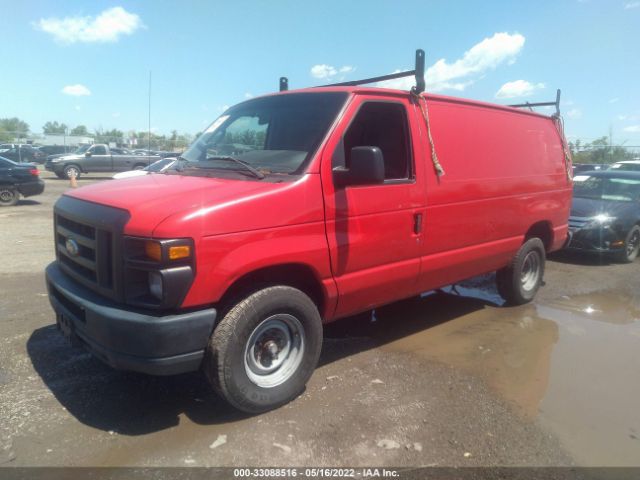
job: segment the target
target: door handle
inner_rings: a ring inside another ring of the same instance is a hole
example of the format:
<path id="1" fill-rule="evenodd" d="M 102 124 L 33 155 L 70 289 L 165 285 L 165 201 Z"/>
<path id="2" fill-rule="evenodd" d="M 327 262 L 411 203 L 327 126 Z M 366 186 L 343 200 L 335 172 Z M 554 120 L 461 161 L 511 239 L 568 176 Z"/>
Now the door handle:
<path id="1" fill-rule="evenodd" d="M 415 213 L 414 216 L 414 234 L 419 235 L 422 231 L 423 218 L 423 214 L 421 213 Z"/>

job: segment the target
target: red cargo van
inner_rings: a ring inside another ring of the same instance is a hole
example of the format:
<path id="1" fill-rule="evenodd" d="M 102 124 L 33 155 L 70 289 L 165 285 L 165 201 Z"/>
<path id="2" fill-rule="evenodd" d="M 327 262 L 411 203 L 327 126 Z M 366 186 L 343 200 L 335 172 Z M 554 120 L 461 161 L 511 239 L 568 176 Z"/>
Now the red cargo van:
<path id="1" fill-rule="evenodd" d="M 542 282 L 546 253 L 560 248 L 565 243 L 571 198 L 571 167 L 558 114 L 548 117 L 526 110 L 449 97 L 423 94 L 423 53 L 417 52 L 416 85 L 411 92 L 346 84 L 288 92 L 283 79 L 281 92 L 249 100 L 229 109 L 208 128 L 183 155 L 177 171 L 101 183 L 67 192 L 55 205 L 56 260 L 46 270 L 49 297 L 62 331 L 113 367 L 163 375 L 203 369 L 215 389 L 233 405 L 247 412 L 260 412 L 286 403 L 301 393 L 319 358 L 322 340 L 322 324 L 486 272 L 497 271 L 498 290 L 510 305 L 531 301 Z M 378 81 L 401 75 L 397 74 L 363 81 Z"/>

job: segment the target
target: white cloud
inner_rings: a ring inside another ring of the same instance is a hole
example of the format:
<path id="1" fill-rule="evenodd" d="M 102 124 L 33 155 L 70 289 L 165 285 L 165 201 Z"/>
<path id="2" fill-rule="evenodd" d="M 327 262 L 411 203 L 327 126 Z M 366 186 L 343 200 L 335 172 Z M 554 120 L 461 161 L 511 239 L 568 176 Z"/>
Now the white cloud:
<path id="1" fill-rule="evenodd" d="M 76 111 L 80 111 L 81 110 L 81 106 L 79 105 L 75 105 L 75 107 L 74 107 Z"/>
<path id="2" fill-rule="evenodd" d="M 517 81 L 508 82 L 502 85 L 495 95 L 496 98 L 512 98 L 530 96 L 537 90 L 544 89 L 545 85 L 542 83 L 538 83 L 534 84 L 524 80 L 515 80 Z"/>
<path id="3" fill-rule="evenodd" d="M 444 59 L 440 59 L 427 69 L 425 73 L 425 78 L 427 90 L 432 91 L 453 90 L 462 91 L 473 83 L 486 72 L 496 68 L 503 63 L 512 64 L 524 46 L 525 37 L 519 33 L 511 34 L 504 32 L 496 33 L 491 37 L 484 39 L 467 50 L 461 58 L 449 63 Z M 414 85 L 414 77 L 407 77 L 378 83 L 378 86 L 408 90 Z"/>
<path id="4" fill-rule="evenodd" d="M 105 10 L 96 16 L 79 16 L 59 18 L 54 17 L 41 19 L 32 24 L 35 28 L 52 35 L 56 41 L 65 44 L 71 44 L 79 42 L 91 43 L 98 42 L 116 42 L 121 35 L 130 35 L 144 26 L 138 15 L 128 12 L 123 8 L 118 6 Z"/>
<path id="5" fill-rule="evenodd" d="M 581 110 L 577 108 L 573 108 L 566 113 L 566 116 L 572 119 L 580 119 L 582 116 L 582 112 Z"/>
<path id="6" fill-rule="evenodd" d="M 91 91 L 85 86 L 81 84 L 77 84 L 73 85 L 67 85 L 62 89 L 62 93 L 73 96 L 87 96 L 91 95 Z"/>
<path id="7" fill-rule="evenodd" d="M 332 78 L 339 74 L 341 74 L 339 79 L 343 79 L 345 75 L 351 73 L 356 70 L 354 66 L 347 65 L 340 67 L 335 67 L 331 65 L 323 64 L 318 64 L 313 66 L 310 70 L 310 74 L 315 78 L 324 80 Z"/>
<path id="8" fill-rule="evenodd" d="M 611 98 L 608 102 L 608 103 L 613 104 L 618 102 L 619 100 L 619 98 L 617 97 L 613 97 L 615 98 Z"/>
<path id="9" fill-rule="evenodd" d="M 632 133 L 640 133 L 640 125 L 633 125 L 631 126 L 626 127 L 622 130 L 625 132 Z"/>
<path id="10" fill-rule="evenodd" d="M 313 77 L 319 79 L 326 79 L 334 76 L 339 72 L 336 68 L 330 65 L 322 64 L 317 64 L 312 67 L 310 72 Z"/>
<path id="11" fill-rule="evenodd" d="M 624 8 L 625 10 L 638 8 L 640 7 L 640 1 L 630 1 L 632 2 L 627 2 L 624 6 Z"/>
<path id="12" fill-rule="evenodd" d="M 112 112 L 112 117 L 115 118 L 119 118 L 121 116 L 120 112 L 114 112 L 113 114 Z"/>
<path id="13" fill-rule="evenodd" d="M 253 94 L 249 92 L 247 92 L 244 94 L 244 98 L 246 99 L 250 99 L 253 98 Z"/>

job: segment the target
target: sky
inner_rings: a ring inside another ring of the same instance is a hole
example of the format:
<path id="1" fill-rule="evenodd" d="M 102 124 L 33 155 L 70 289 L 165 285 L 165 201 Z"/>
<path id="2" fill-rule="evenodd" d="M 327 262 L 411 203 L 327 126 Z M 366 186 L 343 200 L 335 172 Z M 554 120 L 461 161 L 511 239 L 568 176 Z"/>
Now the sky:
<path id="1" fill-rule="evenodd" d="M 82 124 L 92 129 L 147 130 L 149 77 L 151 71 L 151 128 L 158 133 L 201 131 L 230 105 L 277 89 L 279 76 L 288 76 L 291 89 L 412 69 L 416 47 L 426 50 L 427 88 L 430 92 L 504 104 L 555 100 L 556 88 L 562 89 L 561 109 L 568 137 L 586 142 L 611 133 L 615 144 L 640 145 L 640 39 L 640 0 L 468 1 L 363 1 L 351 0 L 311 2 L 282 0 L 258 1 L 163 1 L 98 1 L 0 0 L 3 23 L 0 53 L 4 66 L 0 81 L 0 118 L 19 116 L 37 133 L 47 121 L 61 121 L 72 127 Z M 412 85 L 410 80 L 392 85 L 407 88 Z"/>

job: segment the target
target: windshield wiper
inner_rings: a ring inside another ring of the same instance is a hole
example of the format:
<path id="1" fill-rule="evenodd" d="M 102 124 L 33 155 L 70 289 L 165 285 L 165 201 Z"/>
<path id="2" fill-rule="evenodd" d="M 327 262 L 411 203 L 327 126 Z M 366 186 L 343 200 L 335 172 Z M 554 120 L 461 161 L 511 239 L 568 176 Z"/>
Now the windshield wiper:
<path id="1" fill-rule="evenodd" d="M 244 161 L 231 156 L 213 156 L 208 158 L 204 161 L 210 161 L 217 160 L 231 162 L 235 163 L 242 166 L 248 171 L 252 173 L 256 178 L 263 179 L 265 178 L 265 175 L 256 169 L 248 163 Z"/>

